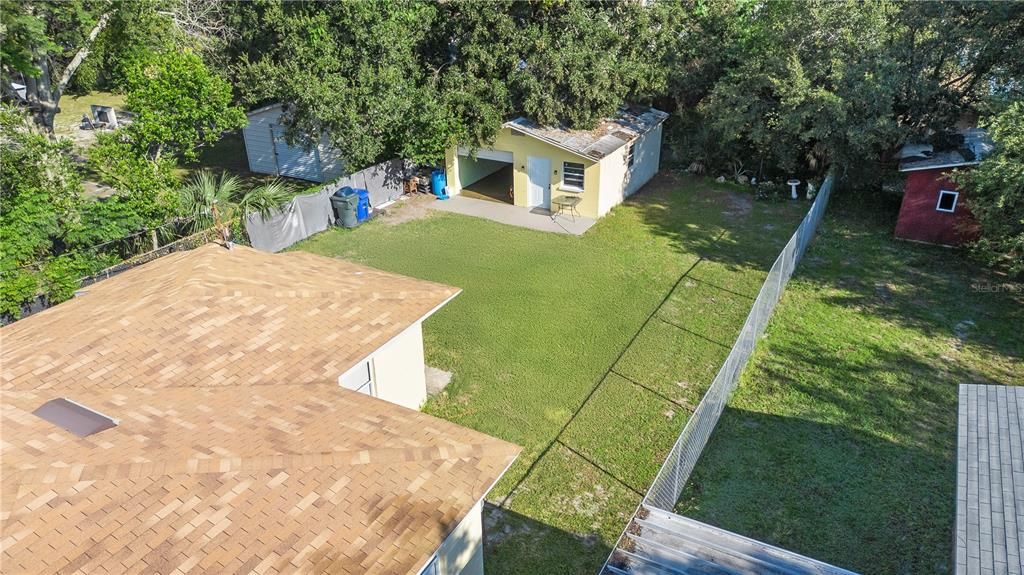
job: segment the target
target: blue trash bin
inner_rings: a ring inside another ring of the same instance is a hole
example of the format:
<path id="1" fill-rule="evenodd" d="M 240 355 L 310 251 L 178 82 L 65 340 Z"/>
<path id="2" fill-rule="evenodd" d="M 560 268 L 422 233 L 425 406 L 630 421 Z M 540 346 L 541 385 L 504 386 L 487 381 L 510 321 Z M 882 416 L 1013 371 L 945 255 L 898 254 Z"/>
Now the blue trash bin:
<path id="1" fill-rule="evenodd" d="M 360 222 L 366 221 L 370 215 L 370 206 L 368 189 L 355 189 L 355 191 L 358 196 L 357 211 L 357 220 Z"/>
<path id="2" fill-rule="evenodd" d="M 431 185 L 432 191 L 436 197 L 443 200 L 449 198 L 446 190 L 447 185 L 445 172 L 441 169 L 434 169 L 431 174 Z"/>

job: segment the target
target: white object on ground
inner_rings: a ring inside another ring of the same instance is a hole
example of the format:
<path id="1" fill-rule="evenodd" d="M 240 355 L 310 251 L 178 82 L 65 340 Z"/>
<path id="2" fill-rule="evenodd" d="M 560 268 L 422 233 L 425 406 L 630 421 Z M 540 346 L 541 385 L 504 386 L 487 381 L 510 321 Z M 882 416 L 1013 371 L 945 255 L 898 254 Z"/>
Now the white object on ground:
<path id="1" fill-rule="evenodd" d="M 787 183 L 791 188 L 791 199 L 795 200 L 798 199 L 797 187 L 801 182 L 797 179 L 790 179 Z"/>

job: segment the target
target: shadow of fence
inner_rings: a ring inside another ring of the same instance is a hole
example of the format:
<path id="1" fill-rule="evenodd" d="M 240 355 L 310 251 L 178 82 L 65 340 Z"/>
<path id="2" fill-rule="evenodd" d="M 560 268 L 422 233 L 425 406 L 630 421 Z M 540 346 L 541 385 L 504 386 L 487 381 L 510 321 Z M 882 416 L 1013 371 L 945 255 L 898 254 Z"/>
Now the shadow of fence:
<path id="1" fill-rule="evenodd" d="M 688 420 L 644 497 L 641 506 L 672 512 L 738 381 L 741 373 L 756 345 L 757 340 L 763 333 L 778 301 L 813 237 L 826 209 L 834 184 L 834 174 L 830 174 L 823 184 L 811 208 L 775 261 L 757 296 L 737 339 L 711 385 Z"/>

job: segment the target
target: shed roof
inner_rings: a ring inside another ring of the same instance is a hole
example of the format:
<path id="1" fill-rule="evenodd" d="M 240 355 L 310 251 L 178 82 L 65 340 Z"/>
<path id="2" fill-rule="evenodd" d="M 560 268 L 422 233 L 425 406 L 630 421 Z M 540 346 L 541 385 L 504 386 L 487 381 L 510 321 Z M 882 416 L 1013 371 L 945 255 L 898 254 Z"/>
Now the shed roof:
<path id="1" fill-rule="evenodd" d="M 1003 573 L 1024 574 L 1024 442 L 1024 387 L 989 385 L 960 384 L 959 389 L 956 522 L 955 545 L 956 575 L 993 575 Z"/>
<path id="2" fill-rule="evenodd" d="M 591 130 L 578 130 L 561 127 L 552 127 L 542 126 L 528 119 L 522 117 L 506 122 L 505 126 L 591 160 L 599 160 L 631 141 L 654 129 L 668 117 L 667 113 L 651 107 L 638 107 L 624 106 L 619 109 L 615 117 L 603 120 L 597 127 Z"/>
<path id="3" fill-rule="evenodd" d="M 268 111 L 278 109 L 278 110 L 283 109 L 283 104 L 279 102 L 265 105 L 246 112 L 246 116 L 250 117 L 261 114 Z"/>
<path id="4" fill-rule="evenodd" d="M 978 128 L 971 128 L 959 131 L 959 135 L 963 140 L 962 148 L 934 151 L 932 145 L 920 143 L 909 143 L 903 146 L 897 154 L 897 158 L 901 160 L 898 171 L 903 172 L 977 165 L 993 148 L 992 142 L 985 130 Z"/>
<path id="5" fill-rule="evenodd" d="M 93 286 L 86 295 L 1 329 L 0 429 L 2 562 L 6 573 L 85 572 L 250 572 L 415 573 L 511 463 L 519 448 L 466 428 L 338 387 L 337 374 L 356 354 L 345 350 L 373 345 L 457 292 L 452 288 L 306 254 L 265 254 L 239 247 L 231 252 L 212 246 L 169 256 Z M 60 396 L 117 420 L 117 426 L 79 438 L 31 412 Z"/>

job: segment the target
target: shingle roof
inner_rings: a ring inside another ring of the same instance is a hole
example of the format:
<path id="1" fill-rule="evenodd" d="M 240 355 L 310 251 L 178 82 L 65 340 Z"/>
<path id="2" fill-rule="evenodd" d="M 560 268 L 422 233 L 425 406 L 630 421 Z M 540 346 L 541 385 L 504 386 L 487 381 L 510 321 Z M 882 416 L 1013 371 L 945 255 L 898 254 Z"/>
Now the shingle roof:
<path id="1" fill-rule="evenodd" d="M 528 119 L 520 117 L 506 123 L 505 126 L 592 160 L 599 160 L 631 141 L 655 128 L 668 117 L 668 113 L 649 107 L 621 107 L 615 117 L 604 120 L 593 130 L 575 130 L 562 127 L 550 127 L 542 126 Z"/>
<path id="2" fill-rule="evenodd" d="M 3 329 L 3 387 L 25 388 L 61 385 L 117 387 L 202 386 L 275 383 L 302 383 L 335 381 L 337 377 L 458 293 L 456 288 L 384 272 L 341 260 L 297 252 L 271 254 L 239 246 L 230 251 L 213 244 L 167 256 L 86 288 L 83 295 Z"/>
<path id="3" fill-rule="evenodd" d="M 346 364 L 300 349 L 319 336 L 360 325 L 353 333 L 374 342 L 454 293 L 453 289 L 324 258 L 297 254 L 268 255 L 237 247 L 232 253 L 213 247 L 167 257 L 89 288 L 91 293 L 1 329 L 3 381 L 0 397 L 2 492 L 0 499 L 0 557 L 5 573 L 84 572 L 249 572 L 414 573 L 515 458 L 518 447 L 424 414 L 340 388 L 334 374 L 316 377 Z M 118 426 L 81 438 L 30 413 L 55 397 L 64 397 L 119 420 Z M 352 334 L 345 334 L 324 345 L 343 357 L 342 345 Z M 355 306 L 365 314 L 344 314 Z"/>
<path id="4" fill-rule="evenodd" d="M 932 145 L 919 143 L 909 143 L 903 146 L 897 154 L 900 161 L 898 171 L 905 172 L 931 169 L 959 167 L 976 165 L 995 148 L 985 129 L 971 128 L 960 131 L 958 135 L 963 140 L 963 144 L 960 148 L 935 151 Z"/>
<path id="5" fill-rule="evenodd" d="M 933 153 L 925 157 L 915 157 L 902 160 L 899 165 L 898 171 L 903 172 L 942 168 L 949 168 L 976 165 L 979 161 L 966 159 L 958 150 L 948 150 Z"/>

